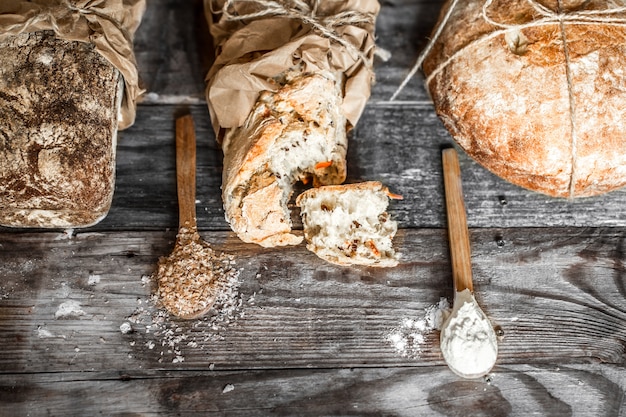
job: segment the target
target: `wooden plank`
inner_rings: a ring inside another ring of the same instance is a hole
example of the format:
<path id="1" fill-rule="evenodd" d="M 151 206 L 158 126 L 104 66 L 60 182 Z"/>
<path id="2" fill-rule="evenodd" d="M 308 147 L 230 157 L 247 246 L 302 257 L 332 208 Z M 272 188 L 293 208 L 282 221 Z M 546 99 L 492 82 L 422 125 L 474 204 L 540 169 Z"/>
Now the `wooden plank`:
<path id="1" fill-rule="evenodd" d="M 292 415 L 303 416 L 337 415 L 348 416 L 380 415 L 395 416 L 525 416 L 529 415 L 611 417 L 624 415 L 625 369 L 603 364 L 559 365 L 514 365 L 501 367 L 487 380 L 461 380 L 443 367 L 408 367 L 305 370 L 301 369 L 242 372 L 211 370 L 187 372 L 175 371 L 146 373 L 142 371 L 118 372 L 73 372 L 31 375 L 0 375 L 0 414 L 37 416 L 134 415 L 148 416 L 163 415 L 208 416 Z"/>
<path id="2" fill-rule="evenodd" d="M 143 87 L 147 91 L 142 100 L 149 103 L 166 103 L 170 102 L 183 103 L 204 102 L 204 76 L 208 69 L 214 55 L 210 37 L 207 32 L 203 11 L 202 0 L 187 0 L 183 2 L 174 0 L 150 0 L 141 24 L 135 35 L 134 48 Z"/>
<path id="3" fill-rule="evenodd" d="M 89 230 L 98 231 L 132 229 L 160 230 L 177 227 L 177 213 L 174 154 L 174 116 L 187 109 L 193 114 L 198 138 L 197 214 L 200 227 L 212 230 L 230 230 L 224 218 L 221 197 L 222 154 L 215 141 L 206 107 L 202 105 L 187 106 L 173 105 L 145 106 L 140 106 L 136 125 L 121 133 L 118 148 L 116 189 L 112 209 L 105 220 Z M 351 136 L 348 151 L 348 181 L 380 180 L 395 192 L 404 195 L 404 200 L 391 202 L 389 210 L 401 228 L 445 227 L 445 217 L 440 149 L 453 143 L 430 107 L 418 105 L 389 105 L 367 106 L 363 118 Z M 475 227 L 626 226 L 626 189 L 591 198 L 572 200 L 555 199 L 517 187 L 497 177 L 478 165 L 461 152 L 460 156 L 469 226 Z M 300 228 L 298 213 L 294 211 L 295 228 Z"/>
<path id="4" fill-rule="evenodd" d="M 382 0 L 381 5 L 381 10 L 377 20 L 376 34 L 377 38 L 377 46 L 390 53 L 390 57 L 388 61 L 375 60 L 376 82 L 372 89 L 371 101 L 375 103 L 388 101 L 412 68 L 419 54 L 427 44 L 440 12 L 444 1 L 434 0 Z M 430 97 L 426 90 L 423 77 L 420 71 L 412 78 L 410 82 L 397 98 L 398 102 L 431 102 Z"/>
<path id="5" fill-rule="evenodd" d="M 152 272 L 159 255 L 170 253 L 175 232 L 81 233 L 71 238 L 53 233 L 1 234 L 0 271 L 2 295 L 0 302 L 0 373 L 28 373 L 130 369 L 205 369 L 211 362 L 223 369 L 316 368 L 374 366 L 442 366 L 437 332 L 427 332 L 415 357 L 400 355 L 386 337 L 406 319 L 423 317 L 425 309 L 452 293 L 445 230 L 422 229 L 402 231 L 395 242 L 403 256 L 399 267 L 388 269 L 344 268 L 325 263 L 301 247 L 267 250 L 241 243 L 229 233 L 215 232 L 203 234 L 216 248 L 236 255 L 236 265 L 240 272 L 240 304 L 225 321 L 217 322 L 222 316 L 187 322 L 162 317 L 149 299 L 152 285 L 144 278 Z M 626 335 L 624 228 L 594 229 L 483 229 L 471 231 L 475 287 L 478 301 L 504 334 L 497 365 L 602 362 L 623 366 Z M 134 331 L 123 333 L 119 327 L 127 321 Z"/>

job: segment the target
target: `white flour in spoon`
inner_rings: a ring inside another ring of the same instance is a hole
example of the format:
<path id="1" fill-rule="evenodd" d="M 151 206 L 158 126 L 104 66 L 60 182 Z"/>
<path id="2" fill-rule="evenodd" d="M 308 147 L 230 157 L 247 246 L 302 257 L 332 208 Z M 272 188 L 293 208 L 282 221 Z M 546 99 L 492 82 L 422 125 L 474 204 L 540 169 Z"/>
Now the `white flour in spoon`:
<path id="1" fill-rule="evenodd" d="M 455 372 L 464 377 L 470 378 L 482 376 L 488 373 L 494 365 L 497 357 L 497 338 L 490 322 L 478 305 L 468 289 L 456 294 L 458 302 L 464 302 L 458 312 L 449 318 L 449 322 L 441 338 L 441 349 L 444 357 L 450 368 Z"/>

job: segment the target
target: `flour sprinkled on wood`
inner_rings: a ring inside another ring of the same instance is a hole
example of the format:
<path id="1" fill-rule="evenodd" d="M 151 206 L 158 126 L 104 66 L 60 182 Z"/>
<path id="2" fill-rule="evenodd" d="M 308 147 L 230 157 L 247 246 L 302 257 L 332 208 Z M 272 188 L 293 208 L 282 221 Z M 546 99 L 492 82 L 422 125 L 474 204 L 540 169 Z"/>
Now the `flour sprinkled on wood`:
<path id="1" fill-rule="evenodd" d="M 436 330 L 439 330 L 445 319 L 450 312 L 450 305 L 446 298 L 442 297 L 438 303 L 428 307 L 422 317 L 403 318 L 399 325 L 386 334 L 385 340 L 391 344 L 397 353 L 404 357 L 411 358 L 416 358 L 420 356 L 422 352 L 422 347 L 426 341 L 426 335 Z"/>
<path id="2" fill-rule="evenodd" d="M 228 329 L 237 325 L 237 320 L 244 315 L 243 306 L 244 302 L 239 290 L 240 285 L 239 272 L 235 267 L 235 262 L 232 256 L 222 254 L 218 255 L 208 248 L 212 252 L 210 256 L 220 258 L 221 272 L 214 275 L 210 283 L 215 295 L 213 305 L 203 317 L 192 320 L 181 320 L 160 307 L 162 302 L 157 293 L 153 294 L 147 302 L 140 302 L 137 308 L 126 320 L 133 325 L 133 333 L 129 335 L 131 346 L 145 347 L 154 352 L 159 363 L 181 363 L 185 361 L 185 354 L 188 349 L 196 350 L 206 350 L 209 355 L 211 344 L 225 340 L 225 333 Z M 157 285 L 155 275 L 151 277 L 144 274 L 141 278 L 142 285 Z"/>

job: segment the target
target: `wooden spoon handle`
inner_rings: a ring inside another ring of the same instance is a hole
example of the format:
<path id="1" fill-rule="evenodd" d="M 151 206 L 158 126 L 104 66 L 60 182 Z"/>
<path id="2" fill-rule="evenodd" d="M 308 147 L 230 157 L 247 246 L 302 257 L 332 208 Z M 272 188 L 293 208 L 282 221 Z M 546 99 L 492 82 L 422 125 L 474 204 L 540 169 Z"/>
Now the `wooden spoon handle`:
<path id="1" fill-rule="evenodd" d="M 442 151 L 442 156 L 444 181 L 448 228 L 448 233 L 451 256 L 453 278 L 455 289 L 458 292 L 468 289 L 473 293 L 470 244 L 466 213 L 463 196 L 460 168 L 458 156 L 454 148 L 449 148 Z"/>
<path id="2" fill-rule="evenodd" d="M 196 212 L 195 203 L 196 181 L 196 139 L 193 119 L 191 115 L 186 115 L 176 119 L 176 159 L 177 189 L 179 209 L 179 227 L 184 227 L 191 228 L 196 226 Z"/>

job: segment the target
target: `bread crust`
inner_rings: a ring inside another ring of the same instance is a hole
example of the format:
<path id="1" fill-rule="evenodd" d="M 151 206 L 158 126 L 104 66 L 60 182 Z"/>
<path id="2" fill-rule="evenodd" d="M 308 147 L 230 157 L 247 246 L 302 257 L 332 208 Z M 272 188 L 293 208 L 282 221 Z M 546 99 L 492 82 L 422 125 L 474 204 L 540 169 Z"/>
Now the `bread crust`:
<path id="1" fill-rule="evenodd" d="M 222 193 L 226 217 L 232 228 L 243 241 L 267 247 L 299 244 L 304 237 L 293 232 L 290 212 L 288 205 L 294 182 L 311 177 L 317 184 L 337 184 L 345 181 L 346 171 L 345 155 L 347 147 L 346 120 L 341 111 L 341 76 L 328 72 L 309 74 L 296 70 L 284 75 L 283 86 L 275 92 L 267 91 L 261 94 L 253 110 L 242 127 L 226 130 L 222 144 L 224 163 Z"/>
<path id="2" fill-rule="evenodd" d="M 528 189 L 557 197 L 577 197 L 598 195 L 626 185 L 626 120 L 623 116 L 626 105 L 626 78 L 621 71 L 626 65 L 626 29 L 621 25 L 559 21 L 536 25 L 536 12 L 528 1 L 494 1 L 486 12 L 490 20 L 506 26 L 497 27 L 486 21 L 483 15 L 484 0 L 470 0 L 459 3 L 423 67 L 437 113 L 458 144 L 475 160 L 502 178 Z M 574 13 L 585 10 L 606 8 L 606 2 L 588 1 L 571 1 L 561 5 L 565 13 Z M 556 2 L 542 2 L 558 15 Z M 624 12 L 613 16 L 624 18 Z"/>
<path id="3" fill-rule="evenodd" d="M 324 186 L 307 190 L 297 197 L 296 205 L 301 208 L 301 215 L 308 249 L 324 260 L 342 266 L 357 265 L 377 267 L 395 267 L 398 263 L 398 257 L 392 246 L 392 240 L 397 231 L 397 223 L 391 219 L 386 210 L 390 193 L 388 188 L 378 181 L 369 181 L 360 183 Z"/>
<path id="4" fill-rule="evenodd" d="M 119 113 L 123 92 L 123 80 L 120 72 L 94 50 L 91 44 L 57 39 L 52 32 L 42 31 L 7 37 L 0 44 L 0 153 L 2 160 L 0 167 L 0 225 L 15 227 L 62 228 L 85 227 L 98 222 L 106 215 L 110 207 L 114 190 L 115 152 Z"/>

